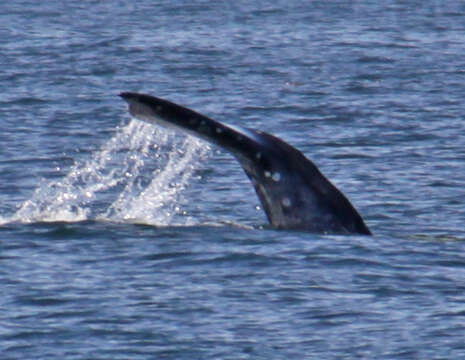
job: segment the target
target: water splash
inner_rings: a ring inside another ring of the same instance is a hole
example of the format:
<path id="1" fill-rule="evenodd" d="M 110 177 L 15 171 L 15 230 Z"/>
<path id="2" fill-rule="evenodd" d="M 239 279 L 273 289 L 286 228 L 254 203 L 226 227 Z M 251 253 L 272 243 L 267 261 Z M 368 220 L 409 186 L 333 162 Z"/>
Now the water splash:
<path id="1" fill-rule="evenodd" d="M 64 221 L 68 222 L 88 220 L 130 221 L 155 225 L 188 224 L 193 221 L 179 205 L 179 198 L 194 174 L 198 165 L 208 155 L 209 147 L 195 138 L 189 137 L 181 139 L 168 131 L 133 119 L 127 126 L 119 128 L 114 137 L 110 140 L 86 162 L 75 164 L 64 178 L 53 181 L 43 181 L 29 200 L 25 201 L 14 215 L 3 222 L 47 222 Z"/>

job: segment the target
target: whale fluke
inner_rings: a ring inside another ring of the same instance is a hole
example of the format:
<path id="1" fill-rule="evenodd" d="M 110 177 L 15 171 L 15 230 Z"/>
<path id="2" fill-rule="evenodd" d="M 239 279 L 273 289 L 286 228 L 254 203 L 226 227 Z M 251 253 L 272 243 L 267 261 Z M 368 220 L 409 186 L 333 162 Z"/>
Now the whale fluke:
<path id="1" fill-rule="evenodd" d="M 275 136 L 258 130 L 224 124 L 209 118 L 194 111 L 163 99 L 143 94 L 124 92 L 119 95 L 128 103 L 130 114 L 143 121 L 178 128 L 190 134 L 208 141 L 229 151 L 236 157 L 250 179 L 262 204 L 270 223 L 276 228 L 302 230 L 320 233 L 354 233 L 371 235 L 370 231 L 357 211 L 348 200 L 318 169 L 316 165 L 295 148 Z"/>

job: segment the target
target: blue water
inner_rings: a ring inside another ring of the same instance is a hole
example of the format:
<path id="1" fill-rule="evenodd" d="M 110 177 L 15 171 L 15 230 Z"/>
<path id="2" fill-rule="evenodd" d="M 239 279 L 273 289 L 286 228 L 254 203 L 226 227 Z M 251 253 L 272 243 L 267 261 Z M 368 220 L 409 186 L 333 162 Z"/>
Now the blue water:
<path id="1" fill-rule="evenodd" d="M 110 1 L 17 1 L 0 3 L 0 279 L 0 358 L 8 359 L 465 359 L 465 124 L 465 5 L 460 1 L 277 1 L 273 2 L 141 1 L 135 3 Z M 170 99 L 221 121 L 261 129 L 278 135 L 305 153 L 350 198 L 374 233 L 374 237 L 322 235 L 270 229 L 251 185 L 235 159 L 219 148 L 130 119 L 123 101 L 116 95 L 121 91 L 139 91 Z"/>

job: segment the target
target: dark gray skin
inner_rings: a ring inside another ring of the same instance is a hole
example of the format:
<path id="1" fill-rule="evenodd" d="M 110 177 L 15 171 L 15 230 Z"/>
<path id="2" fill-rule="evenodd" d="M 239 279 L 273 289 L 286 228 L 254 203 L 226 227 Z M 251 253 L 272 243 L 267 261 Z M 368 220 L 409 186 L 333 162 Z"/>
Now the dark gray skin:
<path id="1" fill-rule="evenodd" d="M 119 95 L 129 104 L 129 111 L 131 115 L 143 121 L 181 129 L 190 134 L 208 141 L 229 151 L 236 157 L 250 179 L 261 202 L 271 225 L 279 229 L 291 229 L 322 233 L 362 234 L 372 235 L 359 214 L 342 192 L 323 176 L 316 166 L 299 151 L 280 139 L 262 131 L 223 124 L 186 108 L 162 99 L 142 94 L 124 92 Z"/>

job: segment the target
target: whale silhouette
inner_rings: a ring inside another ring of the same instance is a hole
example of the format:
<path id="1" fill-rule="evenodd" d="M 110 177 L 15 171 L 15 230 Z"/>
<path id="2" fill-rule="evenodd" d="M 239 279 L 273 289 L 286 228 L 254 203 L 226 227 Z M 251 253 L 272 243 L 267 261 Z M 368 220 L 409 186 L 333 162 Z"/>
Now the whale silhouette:
<path id="1" fill-rule="evenodd" d="M 177 128 L 221 147 L 232 153 L 238 161 L 251 181 L 262 204 L 268 219 L 272 226 L 279 229 L 293 229 L 319 233 L 372 234 L 360 215 L 350 202 L 319 170 L 314 163 L 304 156 L 301 152 L 277 137 L 259 130 L 223 124 L 182 106 L 150 95 L 128 92 L 124 92 L 119 95 L 128 103 L 130 114 L 136 118 L 147 122 Z"/>

